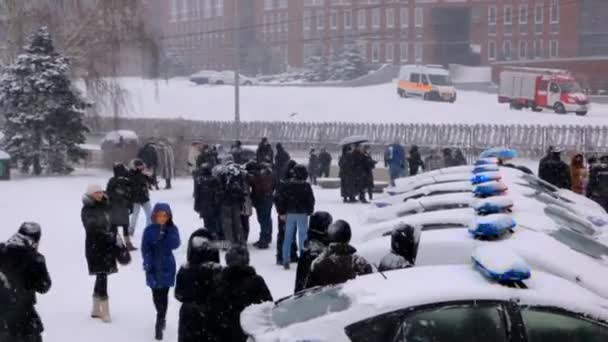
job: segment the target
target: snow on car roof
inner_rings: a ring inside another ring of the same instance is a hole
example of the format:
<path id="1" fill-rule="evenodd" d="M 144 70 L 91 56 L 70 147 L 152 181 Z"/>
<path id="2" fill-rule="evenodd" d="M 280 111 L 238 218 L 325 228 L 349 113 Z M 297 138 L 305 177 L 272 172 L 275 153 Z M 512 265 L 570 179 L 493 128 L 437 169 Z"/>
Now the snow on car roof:
<path id="1" fill-rule="evenodd" d="M 9 160 L 11 158 L 9 154 L 7 152 L 0 150 L 0 160 Z"/>
<path id="2" fill-rule="evenodd" d="M 116 144 L 120 142 L 121 138 L 122 138 L 124 142 L 137 142 L 138 138 L 137 134 L 133 131 L 127 130 L 118 130 L 116 131 L 112 131 L 107 133 L 102 140 L 100 144 L 108 143 L 112 143 Z"/>
<path id="3" fill-rule="evenodd" d="M 426 196 L 433 194 L 443 194 L 453 192 L 472 192 L 473 187 L 469 181 L 460 181 L 427 185 L 412 191 L 392 196 L 386 196 L 378 199 L 373 203 L 383 203 L 394 204 L 402 202 L 407 198 L 414 198 Z"/>
<path id="4" fill-rule="evenodd" d="M 386 190 L 387 193 L 403 193 L 415 190 L 422 187 L 433 184 L 439 184 L 444 183 L 462 181 L 468 181 L 471 177 L 470 171 L 469 173 L 455 173 L 439 174 L 427 177 L 422 177 L 407 183 L 402 183 L 392 188 Z"/>

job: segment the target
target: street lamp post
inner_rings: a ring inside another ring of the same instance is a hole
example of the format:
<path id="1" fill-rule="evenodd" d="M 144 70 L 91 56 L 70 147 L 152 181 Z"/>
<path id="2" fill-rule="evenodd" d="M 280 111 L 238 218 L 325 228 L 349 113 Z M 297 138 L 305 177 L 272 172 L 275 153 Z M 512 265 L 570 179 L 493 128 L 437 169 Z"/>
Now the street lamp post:
<path id="1" fill-rule="evenodd" d="M 234 85 L 235 89 L 234 99 L 235 103 L 234 107 L 235 111 L 235 136 L 236 140 L 240 139 L 240 73 L 240 52 L 241 22 L 238 13 L 238 0 L 234 0 L 234 16 L 237 23 L 237 28 L 234 39 L 235 47 L 234 75 L 235 79 Z"/>

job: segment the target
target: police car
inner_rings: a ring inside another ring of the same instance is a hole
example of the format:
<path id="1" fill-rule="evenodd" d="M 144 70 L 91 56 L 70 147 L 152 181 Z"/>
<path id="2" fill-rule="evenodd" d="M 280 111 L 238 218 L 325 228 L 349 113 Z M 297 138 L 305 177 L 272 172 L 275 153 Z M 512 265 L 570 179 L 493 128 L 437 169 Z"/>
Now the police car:
<path id="1" fill-rule="evenodd" d="M 360 277 L 339 286 L 312 289 L 274 303 L 266 303 L 249 307 L 241 314 L 241 324 L 251 342 L 270 342 L 411 341 L 491 341 L 496 342 L 531 341 L 578 341 L 593 342 L 608 341 L 608 302 L 574 283 L 530 267 L 515 253 L 509 250 L 490 247 L 476 250 L 469 257 L 467 265 L 425 266 Z"/>

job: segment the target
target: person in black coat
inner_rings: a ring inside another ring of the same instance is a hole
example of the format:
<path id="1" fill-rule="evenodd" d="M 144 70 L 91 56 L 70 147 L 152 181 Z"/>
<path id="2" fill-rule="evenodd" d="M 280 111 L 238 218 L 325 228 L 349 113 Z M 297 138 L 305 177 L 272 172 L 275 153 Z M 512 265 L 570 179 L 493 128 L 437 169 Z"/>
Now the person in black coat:
<path id="1" fill-rule="evenodd" d="M 297 164 L 294 160 L 289 160 L 285 169 L 285 174 L 279 177 L 283 179 L 279 182 L 274 195 L 274 202 L 277 213 L 278 231 L 277 229 L 276 261 L 277 265 L 283 266 L 283 243 L 285 238 L 286 216 L 285 212 L 279 209 L 277 201 L 281 198 L 284 198 L 285 187 L 294 177 L 294 172 L 293 170 Z M 296 232 L 294 230 L 293 241 L 291 248 L 291 262 L 297 262 L 297 256 L 298 250 L 295 236 Z"/>
<path id="2" fill-rule="evenodd" d="M 181 267 L 177 275 L 175 291 L 175 298 L 182 303 L 179 315 L 178 342 L 221 342 L 220 338 L 219 321 L 217 317 L 218 310 L 216 296 L 217 285 L 222 269 L 218 249 L 213 246 L 214 235 L 206 229 L 199 229 L 192 234 L 189 240 L 187 252 L 187 263 Z"/>
<path id="3" fill-rule="evenodd" d="M 319 156 L 319 173 L 320 177 L 324 177 L 326 178 L 330 177 L 332 158 L 331 154 L 327 152 L 326 148 L 321 148 L 321 150 Z"/>
<path id="4" fill-rule="evenodd" d="M 278 177 L 278 181 L 284 180 L 287 176 L 288 164 L 291 159 L 289 154 L 283 147 L 281 143 L 276 143 L 275 169 L 275 173 Z"/>
<path id="5" fill-rule="evenodd" d="M 546 155 L 541 158 L 539 162 L 539 168 L 538 173 L 540 176 L 540 166 L 542 165 L 551 159 L 551 156 L 555 148 L 554 146 L 550 146 L 547 148 Z"/>
<path id="6" fill-rule="evenodd" d="M 351 237 L 351 231 L 350 226 L 346 221 L 338 220 L 329 227 L 328 232 L 329 246 L 322 254 L 313 261 L 309 277 L 306 286 L 309 288 L 319 286 L 335 285 L 343 283 L 349 280 L 354 279 L 358 276 L 372 273 L 372 267 L 365 259 L 356 254 L 356 249 L 349 244 Z"/>
<path id="7" fill-rule="evenodd" d="M 539 178 L 540 178 L 550 183 L 559 188 L 566 189 L 571 189 L 571 179 L 569 166 L 561 160 L 561 151 L 556 149 L 552 153 L 550 159 L 544 161 L 539 167 Z"/>
<path id="8" fill-rule="evenodd" d="M 245 246 L 233 246 L 227 252 L 225 258 L 227 267 L 222 270 L 219 282 L 216 288 L 218 292 L 218 299 L 221 304 L 219 315 L 221 322 L 220 337 L 220 341 L 241 342 L 245 342 L 247 338 L 241 327 L 240 320 L 240 315 L 245 308 L 251 305 L 271 301 L 273 298 L 263 278 L 257 274 L 254 268 L 249 265 L 249 253 Z"/>
<path id="9" fill-rule="evenodd" d="M 294 293 L 307 289 L 307 282 L 310 272 L 311 265 L 314 260 L 325 251 L 329 243 L 327 231 L 329 226 L 333 223 L 333 217 L 328 212 L 320 211 L 314 213 L 310 218 L 309 224 L 308 239 L 305 244 L 302 254 L 299 259 L 297 267 Z"/>
<path id="10" fill-rule="evenodd" d="M 319 171 L 319 157 L 316 153 L 315 149 L 311 149 L 309 154 L 308 171 L 309 177 L 311 184 L 316 185 L 317 183 L 317 179 Z"/>
<path id="11" fill-rule="evenodd" d="M 455 165 L 453 166 L 460 166 L 467 165 L 467 161 L 461 149 L 460 150 L 459 148 L 454 151 L 454 161 Z"/>
<path id="12" fill-rule="evenodd" d="M 603 207 L 608 212 L 608 156 L 605 156 L 600 159 L 600 162 L 595 162 L 591 167 L 589 175 L 589 180 L 586 189 L 586 195 L 591 199 L 595 201 Z"/>
<path id="13" fill-rule="evenodd" d="M 406 224 L 402 224 L 391 232 L 391 252 L 382 259 L 378 268 L 378 272 L 383 272 L 400 269 L 414 267 L 418 250 L 419 238 L 419 234 L 415 227 Z"/>
<path id="14" fill-rule="evenodd" d="M 341 182 L 341 195 L 345 203 L 350 202 L 356 202 L 354 185 L 353 156 L 352 150 L 350 146 L 344 146 L 339 161 L 339 175 Z"/>
<path id="15" fill-rule="evenodd" d="M 274 161 L 274 152 L 271 145 L 268 141 L 268 138 L 264 137 L 263 137 L 259 145 L 258 146 L 256 153 L 257 162 L 260 163 L 268 163 L 272 164 Z"/>
<path id="16" fill-rule="evenodd" d="M 374 178 L 373 171 L 377 163 L 372 157 L 369 144 L 364 146 L 365 166 L 365 184 L 366 184 L 365 188 L 369 196 L 370 200 L 373 198 L 373 191 L 375 186 L 374 182 Z"/>
<path id="17" fill-rule="evenodd" d="M 35 342 L 42 341 L 41 333 L 45 329 L 35 307 L 37 301 L 35 293 L 44 294 L 50 290 L 52 283 L 47 268 L 44 256 L 37 251 L 41 236 L 41 227 L 36 223 L 28 222 L 21 225 L 17 233 L 10 238 L 6 243 L 0 243 L 0 288 L 0 341 L 7 342 Z"/>
<path id="18" fill-rule="evenodd" d="M 136 159 L 131 162 L 131 169 L 129 172 L 129 176 L 131 184 L 133 208 L 129 226 L 129 234 L 132 239 L 135 232 L 140 214 L 142 209 L 144 210 L 146 222 L 146 226 L 150 226 L 151 222 L 152 209 L 150 201 L 149 189 L 149 185 L 154 181 L 152 177 L 145 169 L 145 165 L 143 161 L 138 159 Z"/>
<path id="19" fill-rule="evenodd" d="M 111 209 L 111 222 L 114 230 L 118 231 L 118 227 L 122 227 L 126 247 L 130 251 L 136 250 L 132 243 L 130 233 L 129 235 L 130 214 L 133 212 L 132 185 L 128 170 L 123 163 L 116 163 L 114 166 L 114 176 L 109 181 L 106 188 L 106 193 L 110 201 Z"/>
<path id="20" fill-rule="evenodd" d="M 221 236 L 220 217 L 218 213 L 220 209 L 219 196 L 219 192 L 220 184 L 218 179 L 212 175 L 212 168 L 210 164 L 204 163 L 195 173 L 195 200 L 194 209 L 199 215 L 203 219 L 205 228 L 217 237 Z"/>
<path id="21" fill-rule="evenodd" d="M 109 309 L 108 282 L 108 275 L 118 272 L 115 250 L 117 245 L 116 231 L 111 224 L 111 209 L 108 198 L 100 186 L 96 185 L 90 185 L 87 189 L 87 191 L 83 198 L 83 207 L 81 211 L 81 219 L 86 232 L 85 253 L 88 266 L 89 274 L 96 276 L 93 297 L 93 307 L 91 315 L 92 318 L 98 318 L 107 323 L 111 322 L 111 318 Z"/>
<path id="22" fill-rule="evenodd" d="M 420 154 L 418 146 L 414 145 L 411 146 L 409 153 L 409 157 L 408 159 L 410 176 L 414 176 L 417 175 L 421 168 L 424 169 L 424 163 Z"/>
<path id="23" fill-rule="evenodd" d="M 353 162 L 353 172 L 354 194 L 358 195 L 359 199 L 362 203 L 369 203 L 366 199 L 365 193 L 368 187 L 368 171 L 369 167 L 368 164 L 368 160 L 363 149 L 363 145 L 357 145 L 354 150 L 352 154 Z"/>
<path id="24" fill-rule="evenodd" d="M 157 170 L 159 165 L 158 146 L 153 142 L 149 142 L 140 149 L 136 157 L 145 163 L 145 167 L 146 167 L 152 172 L 150 186 L 154 186 L 158 191 L 159 187 L 157 177 Z"/>
<path id="25" fill-rule="evenodd" d="M 450 167 L 457 166 L 457 163 L 450 148 L 444 148 L 443 151 L 444 168 L 445 167 Z"/>

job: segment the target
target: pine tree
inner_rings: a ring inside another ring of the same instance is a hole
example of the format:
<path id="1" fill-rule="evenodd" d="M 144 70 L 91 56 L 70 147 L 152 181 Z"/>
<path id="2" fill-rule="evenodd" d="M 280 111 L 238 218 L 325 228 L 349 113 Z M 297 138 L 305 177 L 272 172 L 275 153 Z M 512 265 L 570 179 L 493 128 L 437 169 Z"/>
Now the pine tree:
<path id="1" fill-rule="evenodd" d="M 335 79 L 344 80 L 351 80 L 365 75 L 368 71 L 367 65 L 360 51 L 356 46 L 352 45 L 346 47 L 338 56 L 335 62 L 337 65 L 335 68 Z"/>
<path id="2" fill-rule="evenodd" d="M 68 61 L 55 51 L 52 40 L 47 28 L 43 27 L 30 36 L 22 54 L 18 56 L 13 64 L 5 68 L 4 73 L 0 79 L 0 105 L 6 120 L 4 144 L 6 150 L 20 167 L 23 172 L 39 175 L 43 172 L 65 174 L 74 171 L 70 164 L 85 157 L 85 152 L 78 145 L 85 143 L 85 134 L 88 130 L 84 123 L 84 110 L 88 105 L 82 98 L 79 92 L 73 87 L 68 75 L 69 71 Z"/>
<path id="3" fill-rule="evenodd" d="M 320 55 L 315 55 L 308 58 L 305 62 L 305 70 L 303 74 L 303 78 L 308 82 L 321 82 L 325 81 L 329 79 L 329 75 L 328 64 L 324 57 Z"/>

